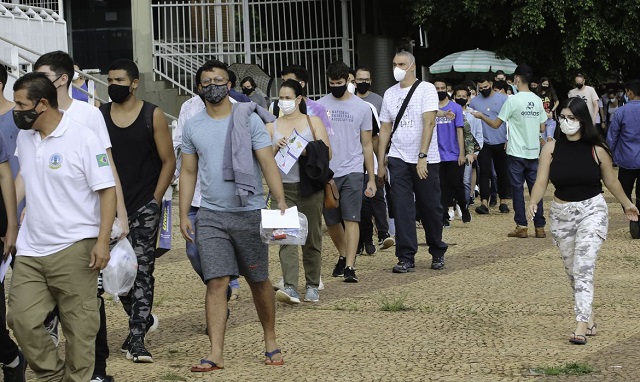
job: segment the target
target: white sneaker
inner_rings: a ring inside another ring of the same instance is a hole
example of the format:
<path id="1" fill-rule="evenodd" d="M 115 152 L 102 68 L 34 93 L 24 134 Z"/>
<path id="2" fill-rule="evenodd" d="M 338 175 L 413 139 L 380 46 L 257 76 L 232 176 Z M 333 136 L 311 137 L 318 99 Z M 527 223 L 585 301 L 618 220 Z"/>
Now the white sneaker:
<path id="1" fill-rule="evenodd" d="M 325 288 L 323 281 L 322 282 L 322 277 L 320 277 L 319 285 L 317 289 L 320 290 L 324 290 Z"/>
<path id="2" fill-rule="evenodd" d="M 455 212 L 454 212 L 453 208 L 449 208 L 448 211 L 449 220 L 451 221 L 454 220 L 455 216 Z"/>
<path id="3" fill-rule="evenodd" d="M 456 209 L 455 211 L 457 216 L 461 218 L 462 217 L 462 213 L 461 209 L 459 205 L 456 205 Z"/>

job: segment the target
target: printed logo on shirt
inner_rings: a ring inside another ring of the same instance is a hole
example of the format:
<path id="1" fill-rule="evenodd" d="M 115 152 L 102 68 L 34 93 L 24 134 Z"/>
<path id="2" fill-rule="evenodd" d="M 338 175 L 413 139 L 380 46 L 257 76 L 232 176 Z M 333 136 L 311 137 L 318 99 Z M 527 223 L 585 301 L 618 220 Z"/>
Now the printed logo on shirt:
<path id="1" fill-rule="evenodd" d="M 98 154 L 100 155 L 96 155 L 97 163 L 98 163 L 98 167 L 102 167 L 109 166 L 109 163 L 108 158 L 106 154 Z"/>
<path id="2" fill-rule="evenodd" d="M 49 160 L 49 167 L 54 170 L 60 168 L 63 160 L 62 156 L 58 153 L 53 153 L 55 154 L 52 154 Z"/>
<path id="3" fill-rule="evenodd" d="M 533 110 L 535 105 L 533 101 L 529 101 L 527 104 L 526 109 L 528 110 L 520 112 L 522 113 L 520 114 L 525 117 L 536 117 L 540 116 L 540 112 L 539 111 L 535 111 Z"/>

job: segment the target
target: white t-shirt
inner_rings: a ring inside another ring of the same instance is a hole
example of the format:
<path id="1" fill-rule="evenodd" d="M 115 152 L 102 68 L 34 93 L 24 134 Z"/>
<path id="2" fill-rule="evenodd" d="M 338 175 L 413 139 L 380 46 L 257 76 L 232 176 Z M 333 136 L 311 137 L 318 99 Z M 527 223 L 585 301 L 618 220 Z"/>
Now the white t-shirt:
<path id="1" fill-rule="evenodd" d="M 69 116 L 83 126 L 90 128 L 104 144 L 104 148 L 107 149 L 112 147 L 107 128 L 101 111 L 96 107 L 85 102 L 74 100 L 71 105 L 67 110 L 61 110 L 68 116 Z"/>
<path id="2" fill-rule="evenodd" d="M 585 85 L 582 89 L 575 88 L 569 91 L 568 97 L 578 97 L 582 98 L 585 102 L 593 119 L 593 123 L 598 123 L 597 119 L 599 114 L 599 110 L 594 110 L 594 106 L 593 102 L 598 100 L 599 98 L 594 88 L 590 86 Z"/>
<path id="3" fill-rule="evenodd" d="M 100 199 L 96 191 L 116 186 L 103 142 L 90 130 L 64 114 L 58 127 L 45 139 L 41 139 L 40 133 L 34 130 L 25 130 L 20 132 L 17 139 L 18 156 L 25 187 L 25 193 L 29 206 L 18 235 L 17 244 L 17 256 L 41 257 L 56 253 L 81 240 L 98 236 L 100 225 Z"/>
<path id="4" fill-rule="evenodd" d="M 415 90 L 400 121 L 397 129 L 393 135 L 390 150 L 388 156 L 398 158 L 407 163 L 417 164 L 422 139 L 423 125 L 423 113 L 438 110 L 438 96 L 433 84 L 423 81 Z M 380 122 L 392 123 L 392 129 L 397 115 L 411 87 L 401 88 L 399 83 L 387 89 L 384 95 L 382 107 L 380 114 Z M 434 125 L 432 137 L 427 153 L 427 162 L 432 163 L 440 163 L 440 157 L 438 147 L 437 130 Z"/>

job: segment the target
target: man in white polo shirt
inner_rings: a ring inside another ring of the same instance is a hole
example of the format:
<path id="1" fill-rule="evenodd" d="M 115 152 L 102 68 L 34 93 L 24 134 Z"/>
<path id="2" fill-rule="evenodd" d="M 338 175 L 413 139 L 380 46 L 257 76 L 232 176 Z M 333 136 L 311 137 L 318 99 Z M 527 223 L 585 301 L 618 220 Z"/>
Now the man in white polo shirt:
<path id="1" fill-rule="evenodd" d="M 115 215 L 116 205 L 115 183 L 104 145 L 94 133 L 59 111 L 55 86 L 43 73 L 28 73 L 14 84 L 14 119 L 21 130 L 17 142 L 17 151 L 29 207 L 18 236 L 17 254 L 9 299 L 8 322 L 30 366 L 40 380 L 84 382 L 91 380 L 94 364 L 94 346 L 99 324 L 98 301 L 95 290 L 99 270 L 104 268 L 109 260 L 109 238 Z M 61 321 L 66 339 L 65 360 L 61 361 L 53 342 L 41 322 L 56 304 L 59 308 Z"/>

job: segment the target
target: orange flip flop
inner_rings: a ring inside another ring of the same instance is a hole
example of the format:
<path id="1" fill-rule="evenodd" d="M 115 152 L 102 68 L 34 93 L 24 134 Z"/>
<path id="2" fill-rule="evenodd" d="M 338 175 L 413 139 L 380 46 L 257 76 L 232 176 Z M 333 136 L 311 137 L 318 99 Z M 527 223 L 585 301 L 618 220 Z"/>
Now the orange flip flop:
<path id="1" fill-rule="evenodd" d="M 192 366 L 190 369 L 191 372 L 208 372 L 216 370 L 221 370 L 225 367 L 220 367 L 218 366 L 213 362 L 209 360 L 205 359 L 201 359 L 200 361 L 200 365 L 206 364 L 210 366 L 205 368 L 197 366 Z"/>
<path id="2" fill-rule="evenodd" d="M 284 364 L 284 360 L 283 358 L 277 361 L 273 361 L 272 357 L 277 354 L 282 354 L 281 350 L 279 349 L 272 350 L 274 351 L 264 353 L 267 358 L 265 361 L 266 366 L 267 365 L 276 366 L 282 365 Z"/>

